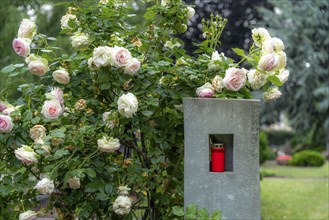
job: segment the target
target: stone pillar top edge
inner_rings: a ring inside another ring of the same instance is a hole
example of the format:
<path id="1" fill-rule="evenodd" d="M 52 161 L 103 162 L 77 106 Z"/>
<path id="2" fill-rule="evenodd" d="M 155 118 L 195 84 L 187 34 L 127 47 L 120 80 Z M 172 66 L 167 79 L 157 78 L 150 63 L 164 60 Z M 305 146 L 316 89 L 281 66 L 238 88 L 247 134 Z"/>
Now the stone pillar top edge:
<path id="1" fill-rule="evenodd" d="M 234 101 L 249 102 L 260 102 L 258 103 L 262 102 L 258 99 L 230 99 L 214 98 L 206 98 L 190 97 L 186 97 L 182 99 L 184 100 L 182 101 L 199 100 L 205 100 L 203 101 L 212 100 L 221 101 L 230 102 Z"/>

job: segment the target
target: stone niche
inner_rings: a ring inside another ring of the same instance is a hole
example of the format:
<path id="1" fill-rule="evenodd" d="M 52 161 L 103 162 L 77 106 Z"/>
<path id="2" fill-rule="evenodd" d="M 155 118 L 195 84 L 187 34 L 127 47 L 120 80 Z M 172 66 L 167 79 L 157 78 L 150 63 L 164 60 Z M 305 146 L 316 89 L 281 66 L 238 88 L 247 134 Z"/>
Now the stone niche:
<path id="1" fill-rule="evenodd" d="M 184 134 L 185 138 L 184 167 L 184 206 L 191 204 L 197 204 L 200 208 L 205 207 L 211 212 L 215 210 L 221 210 L 223 218 L 228 219 L 250 219 L 254 220 L 261 219 L 260 208 L 260 190 L 259 167 L 259 145 L 258 141 L 259 127 L 259 100 L 242 100 L 199 98 L 186 98 L 183 100 L 184 114 Z M 224 172 L 211 172 L 211 150 L 210 145 L 213 143 L 223 143 L 225 147 L 225 168 Z"/>

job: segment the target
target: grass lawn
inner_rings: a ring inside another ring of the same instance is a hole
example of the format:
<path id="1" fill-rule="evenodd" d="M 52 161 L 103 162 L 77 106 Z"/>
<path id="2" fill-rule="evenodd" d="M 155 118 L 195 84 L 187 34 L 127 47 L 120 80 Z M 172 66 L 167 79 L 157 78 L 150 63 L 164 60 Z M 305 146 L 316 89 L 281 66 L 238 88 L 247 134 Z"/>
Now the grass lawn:
<path id="1" fill-rule="evenodd" d="M 268 173 L 275 174 L 275 176 L 282 177 L 304 178 L 320 178 L 329 177 L 329 164 L 327 161 L 326 164 L 319 168 L 309 167 L 286 166 L 282 166 L 276 165 L 276 163 L 271 161 L 266 163 L 261 167 L 261 171 Z"/>
<path id="2" fill-rule="evenodd" d="M 296 167 L 276 166 L 272 164 L 270 168 L 265 166 L 262 169 L 273 171 L 277 176 L 293 177 L 291 178 L 264 178 L 261 182 L 261 201 L 262 219 L 275 219 L 282 220 L 280 219 L 299 220 L 305 219 L 314 220 L 329 219 L 329 181 L 324 177 L 328 177 L 329 168 L 328 163 L 326 165 L 320 168 L 302 168 Z"/>

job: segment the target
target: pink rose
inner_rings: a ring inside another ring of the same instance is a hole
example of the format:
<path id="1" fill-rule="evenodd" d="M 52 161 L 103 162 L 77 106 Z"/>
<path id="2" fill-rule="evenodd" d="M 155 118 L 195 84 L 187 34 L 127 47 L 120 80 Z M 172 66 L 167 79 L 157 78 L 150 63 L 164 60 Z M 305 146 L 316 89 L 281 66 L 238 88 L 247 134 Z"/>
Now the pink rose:
<path id="1" fill-rule="evenodd" d="M 208 82 L 206 83 L 202 86 L 197 88 L 196 93 L 199 96 L 197 97 L 205 98 L 209 98 L 213 96 L 214 94 L 214 90 L 213 86 L 209 83 Z"/>
<path id="2" fill-rule="evenodd" d="M 116 46 L 113 49 L 112 55 L 112 59 L 113 65 L 117 67 L 121 67 L 125 66 L 129 64 L 131 59 L 132 59 L 130 52 L 125 48 Z"/>
<path id="3" fill-rule="evenodd" d="M 51 119 L 57 119 L 63 112 L 63 108 L 61 106 L 60 102 L 57 100 L 48 100 L 50 101 L 45 101 L 41 112 L 46 118 Z"/>
<path id="4" fill-rule="evenodd" d="M 8 133 L 13 129 L 13 125 L 12 121 L 10 117 L 5 115 L 0 115 L 0 133 Z"/>
<path id="5" fill-rule="evenodd" d="M 246 83 L 247 76 L 246 75 L 247 71 L 244 69 L 232 68 L 230 68 L 226 70 L 226 72 L 225 76 L 223 80 L 223 83 L 226 89 L 233 91 L 237 91 L 244 87 Z"/>
<path id="6" fill-rule="evenodd" d="M 28 68 L 31 73 L 38 76 L 43 76 L 45 75 L 48 70 L 49 72 L 48 62 L 46 59 L 39 57 L 33 54 L 30 55 L 30 56 L 25 59 L 26 63 L 28 64 Z"/>
<path id="7" fill-rule="evenodd" d="M 30 41 L 29 39 L 21 38 L 18 38 L 14 39 L 12 44 L 13 48 L 18 55 L 20 56 L 27 57 L 29 55 L 30 51 Z"/>
<path id="8" fill-rule="evenodd" d="M 267 54 L 262 56 L 259 61 L 258 66 L 258 68 L 262 71 L 267 71 L 269 72 L 275 69 L 279 63 L 279 57 L 273 53 L 269 54 Z"/>
<path id="9" fill-rule="evenodd" d="M 139 60 L 135 58 L 132 58 L 130 61 L 125 67 L 124 71 L 126 74 L 133 75 L 138 72 L 138 71 L 140 68 L 141 64 Z"/>

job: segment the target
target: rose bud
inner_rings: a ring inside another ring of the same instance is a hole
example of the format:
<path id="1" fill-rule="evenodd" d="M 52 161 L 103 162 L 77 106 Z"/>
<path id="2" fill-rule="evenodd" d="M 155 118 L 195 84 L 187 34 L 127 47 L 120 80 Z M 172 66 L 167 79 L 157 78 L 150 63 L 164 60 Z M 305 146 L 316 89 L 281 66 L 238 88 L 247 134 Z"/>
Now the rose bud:
<path id="1" fill-rule="evenodd" d="M 70 76 L 68 72 L 65 69 L 61 68 L 58 70 L 54 71 L 52 75 L 54 80 L 59 83 L 62 84 L 68 84 L 70 80 Z"/>

